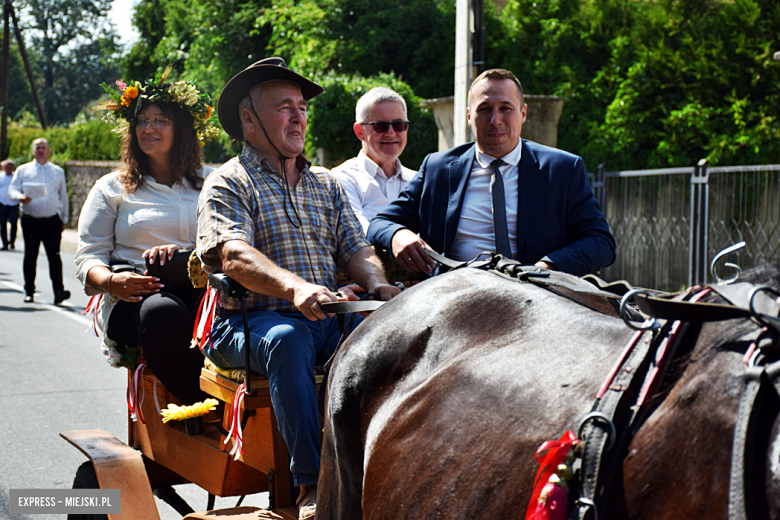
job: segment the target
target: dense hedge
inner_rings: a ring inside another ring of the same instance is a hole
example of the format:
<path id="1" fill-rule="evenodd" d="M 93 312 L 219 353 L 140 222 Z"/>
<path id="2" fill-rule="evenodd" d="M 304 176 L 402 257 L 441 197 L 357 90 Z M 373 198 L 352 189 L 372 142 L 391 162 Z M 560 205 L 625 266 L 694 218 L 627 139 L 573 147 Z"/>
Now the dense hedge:
<path id="1" fill-rule="evenodd" d="M 30 126 L 23 126 L 14 122 L 9 123 L 8 130 L 8 157 L 19 165 L 33 160 L 31 149 L 32 142 L 39 137 L 43 137 L 47 139 L 52 150 L 51 161 L 59 165 L 69 160 L 120 160 L 120 137 L 111 131 L 112 126 L 101 120 L 92 120 L 79 124 L 75 124 L 69 128 L 53 127 L 43 131 L 40 127 Z"/>

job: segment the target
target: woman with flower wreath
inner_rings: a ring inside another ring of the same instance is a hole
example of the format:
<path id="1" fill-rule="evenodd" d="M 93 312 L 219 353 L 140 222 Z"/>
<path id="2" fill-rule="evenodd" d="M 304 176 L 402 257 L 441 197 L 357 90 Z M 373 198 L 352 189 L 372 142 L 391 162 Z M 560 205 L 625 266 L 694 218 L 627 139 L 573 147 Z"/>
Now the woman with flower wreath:
<path id="1" fill-rule="evenodd" d="M 161 280 L 145 273 L 145 261 L 164 263 L 171 260 L 176 249 L 193 247 L 196 241 L 196 207 L 203 179 L 207 173 L 201 163 L 201 148 L 203 141 L 219 133 L 209 120 L 212 110 L 207 97 L 188 82 L 165 83 L 166 71 L 159 81 L 144 85 L 139 82 L 129 85 L 117 81 L 121 94 L 103 84 L 111 98 L 106 119 L 117 124 L 115 131 L 123 133 L 123 168 L 99 179 L 88 195 L 79 218 L 79 244 L 76 256 L 77 274 L 88 294 L 96 295 L 93 308 L 95 328 L 103 333 L 104 352 L 116 366 L 117 351 L 126 353 L 140 347 L 148 367 L 173 395 L 186 405 L 207 397 L 199 388 L 199 373 L 204 361 L 199 349 L 189 349 L 195 312 L 202 289 L 166 288 Z M 110 266 L 129 263 L 134 269 L 114 272 Z M 133 360 L 120 360 L 118 364 L 132 367 Z"/>

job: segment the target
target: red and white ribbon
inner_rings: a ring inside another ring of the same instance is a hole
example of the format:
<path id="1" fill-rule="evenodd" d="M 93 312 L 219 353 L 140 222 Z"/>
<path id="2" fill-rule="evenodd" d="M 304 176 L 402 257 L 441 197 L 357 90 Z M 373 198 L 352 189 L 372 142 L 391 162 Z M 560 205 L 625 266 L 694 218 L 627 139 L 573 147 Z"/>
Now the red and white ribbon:
<path id="1" fill-rule="evenodd" d="M 235 391 L 231 407 L 230 422 L 230 429 L 223 443 L 227 444 L 229 440 L 233 439 L 233 447 L 229 454 L 234 456 L 234 460 L 238 460 L 243 453 L 243 434 L 241 424 L 241 408 L 245 395 L 245 390 L 246 386 L 243 382 Z"/>
<path id="2" fill-rule="evenodd" d="M 142 384 L 141 380 L 143 375 L 144 370 L 147 365 L 145 361 L 142 361 L 132 374 L 128 387 L 127 394 L 127 399 L 128 407 L 131 417 L 134 422 L 140 419 L 143 424 L 146 423 L 141 411 L 141 406 L 143 403 L 143 395 L 139 404 L 139 391 L 142 390 Z"/>
<path id="3" fill-rule="evenodd" d="M 103 293 L 91 296 L 86 309 L 80 314 L 88 316 L 89 320 L 81 330 L 83 333 L 91 323 L 95 337 L 99 337 L 99 334 L 97 324 L 97 316 L 99 307 L 103 297 Z"/>
<path id="4" fill-rule="evenodd" d="M 158 416 L 162 415 L 161 414 L 161 408 L 158 400 L 157 389 L 157 380 L 156 376 L 154 376 L 153 385 L 153 393 L 155 406 L 157 413 Z"/>
<path id="5" fill-rule="evenodd" d="M 213 325 L 215 310 L 216 312 L 216 304 L 220 293 L 212 287 L 208 287 L 202 298 L 196 317 L 196 321 L 194 326 L 191 347 L 197 346 L 202 350 L 205 345 L 207 340 L 211 344 L 211 329 Z"/>

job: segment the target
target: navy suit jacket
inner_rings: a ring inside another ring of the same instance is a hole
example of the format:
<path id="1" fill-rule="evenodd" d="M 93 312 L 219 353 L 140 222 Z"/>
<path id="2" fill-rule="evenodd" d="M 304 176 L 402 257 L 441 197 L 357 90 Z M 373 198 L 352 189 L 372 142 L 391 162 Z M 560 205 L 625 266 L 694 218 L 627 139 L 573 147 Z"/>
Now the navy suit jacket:
<path id="1" fill-rule="evenodd" d="M 519 261 L 524 264 L 532 264 L 544 258 L 554 263 L 559 270 L 580 276 L 609 265 L 615 260 L 615 241 L 590 187 L 582 158 L 563 151 L 522 140 L 522 153 L 519 165 L 519 193 L 516 241 Z M 372 220 L 367 235 L 368 241 L 391 252 L 392 236 L 404 227 L 416 233 L 437 252 L 447 256 L 455 237 L 468 181 L 475 159 L 475 143 L 469 143 L 444 152 L 433 153 L 426 157 L 419 171 L 396 201 L 390 204 Z"/>

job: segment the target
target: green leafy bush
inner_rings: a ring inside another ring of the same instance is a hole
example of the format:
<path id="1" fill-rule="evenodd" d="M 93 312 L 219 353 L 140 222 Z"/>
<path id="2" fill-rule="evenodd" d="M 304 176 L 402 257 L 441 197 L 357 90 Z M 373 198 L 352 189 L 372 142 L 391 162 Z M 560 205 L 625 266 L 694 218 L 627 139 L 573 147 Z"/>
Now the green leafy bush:
<path id="1" fill-rule="evenodd" d="M 79 124 L 75 124 L 69 128 L 51 127 L 45 130 L 35 126 L 22 125 L 16 122 L 11 122 L 8 127 L 8 155 L 17 165 L 32 161 L 33 159 L 31 148 L 32 142 L 40 136 L 48 140 L 52 151 L 51 161 L 60 165 L 69 160 L 120 160 L 120 136 L 112 132 L 113 126 L 101 120 L 91 120 Z"/>
<path id="2" fill-rule="evenodd" d="M 603 161 L 611 170 L 693 165 L 702 157 L 717 165 L 774 163 L 780 154 L 780 63 L 772 61 L 772 53 L 777 50 L 777 28 L 780 23 L 780 4 L 775 0 L 736 0 L 728 1 L 692 0 L 667 0 L 627 2 L 620 0 L 558 0 L 544 3 L 537 0 L 509 0 L 502 17 L 507 31 L 504 41 L 495 45 L 503 58 L 492 62 L 487 51 L 487 66 L 501 65 L 516 73 L 530 93 L 561 95 L 566 100 L 559 126 L 559 147 L 582 156 L 590 170 Z"/>
<path id="3" fill-rule="evenodd" d="M 780 156 L 780 63 L 772 61 L 772 53 L 777 47 L 777 28 L 780 23 L 780 4 L 772 0 L 739 0 L 713 3 L 705 0 L 690 0 L 680 3 L 669 0 L 661 0 L 651 8 L 663 12 L 654 38 L 644 38 L 638 42 L 634 63 L 623 73 L 601 124 L 593 133 L 594 151 L 618 167 L 660 167 L 690 165 L 702 158 L 719 165 L 774 163 Z"/>

